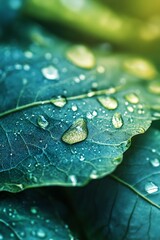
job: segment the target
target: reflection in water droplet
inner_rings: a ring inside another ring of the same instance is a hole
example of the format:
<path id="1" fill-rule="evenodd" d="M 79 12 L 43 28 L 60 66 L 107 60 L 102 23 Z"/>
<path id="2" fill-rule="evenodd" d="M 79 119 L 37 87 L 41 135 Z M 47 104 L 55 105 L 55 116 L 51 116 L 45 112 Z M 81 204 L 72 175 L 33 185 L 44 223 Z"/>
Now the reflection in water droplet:
<path id="1" fill-rule="evenodd" d="M 125 99 L 129 102 L 133 104 L 137 104 L 139 101 L 139 99 L 137 95 L 133 93 L 128 93 L 130 94 L 125 95 Z"/>
<path id="2" fill-rule="evenodd" d="M 51 65 L 47 67 L 46 67 L 41 70 L 44 77 L 49 80 L 58 80 L 59 78 L 59 74 L 58 69 Z"/>
<path id="3" fill-rule="evenodd" d="M 41 238 L 45 238 L 46 236 L 46 232 L 45 234 L 44 230 L 40 229 L 37 231 L 37 237 Z"/>
<path id="4" fill-rule="evenodd" d="M 156 94 L 160 94 L 160 82 L 158 79 L 157 81 L 151 82 L 148 87 L 148 89 L 151 93 Z"/>
<path id="5" fill-rule="evenodd" d="M 145 187 L 145 191 L 149 194 L 151 194 L 157 192 L 159 190 L 158 186 L 153 183 L 154 182 L 149 182 L 147 183 L 146 183 Z"/>
<path id="6" fill-rule="evenodd" d="M 160 166 L 160 162 L 159 159 L 155 158 L 155 159 L 150 160 L 150 164 L 151 163 L 153 167 L 159 167 Z"/>
<path id="7" fill-rule="evenodd" d="M 76 120 L 68 130 L 64 133 L 62 137 L 62 141 L 68 144 L 74 144 L 82 141 L 86 139 L 88 135 L 87 123 L 86 122 L 83 118 L 79 118 L 81 119 Z"/>
<path id="8" fill-rule="evenodd" d="M 76 176 L 74 175 L 70 175 L 69 178 L 73 185 L 74 186 L 76 186 L 77 182 Z"/>
<path id="9" fill-rule="evenodd" d="M 68 59 L 74 64 L 79 67 L 89 69 L 94 67 L 95 65 L 95 58 L 93 54 L 86 46 L 80 45 L 76 45 L 74 46 L 69 49 L 68 50 L 66 54 Z"/>
<path id="10" fill-rule="evenodd" d="M 41 116 L 38 116 L 38 121 L 37 122 L 40 127 L 44 129 L 49 125 L 49 123 L 45 118 L 43 115 L 39 115 Z"/>
<path id="11" fill-rule="evenodd" d="M 112 118 L 112 123 L 115 128 L 121 128 L 123 125 L 123 121 L 122 117 L 120 113 L 115 113 Z"/>
<path id="12" fill-rule="evenodd" d="M 55 99 L 51 99 L 51 103 L 56 106 L 60 108 L 64 107 L 65 106 L 67 102 L 66 98 L 62 97 L 59 97 Z"/>
<path id="13" fill-rule="evenodd" d="M 145 80 L 149 80 L 153 79 L 156 76 L 157 72 L 154 66 L 155 65 L 153 65 L 148 61 L 143 59 L 137 58 L 131 58 L 133 59 L 129 59 L 124 62 L 124 66 L 127 71 L 132 74 L 136 76 L 144 79 Z"/>
<path id="14" fill-rule="evenodd" d="M 116 99 L 112 97 L 99 97 L 97 98 L 98 100 L 102 105 L 104 107 L 109 110 L 114 110 L 118 107 L 118 103 Z"/>

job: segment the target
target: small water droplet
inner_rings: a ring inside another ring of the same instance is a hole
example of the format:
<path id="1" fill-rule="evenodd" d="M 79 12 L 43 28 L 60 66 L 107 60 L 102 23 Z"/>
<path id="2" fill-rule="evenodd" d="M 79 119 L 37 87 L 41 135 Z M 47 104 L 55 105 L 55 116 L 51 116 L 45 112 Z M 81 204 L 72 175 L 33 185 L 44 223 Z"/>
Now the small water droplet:
<path id="1" fill-rule="evenodd" d="M 109 110 L 114 110 L 118 107 L 118 103 L 116 99 L 112 97 L 99 97 L 97 98 L 99 102 L 100 102 L 102 106 Z"/>
<path id="2" fill-rule="evenodd" d="M 80 161 L 84 161 L 85 159 L 85 158 L 82 154 L 80 157 Z"/>
<path id="3" fill-rule="evenodd" d="M 139 103 L 139 99 L 137 95 L 133 93 L 130 93 L 125 95 L 125 99 L 129 102 L 133 104 L 135 104 Z"/>
<path id="4" fill-rule="evenodd" d="M 51 65 L 47 67 L 45 67 L 41 70 L 44 77 L 49 80 L 58 80 L 59 78 L 59 74 L 58 69 Z"/>
<path id="5" fill-rule="evenodd" d="M 24 52 L 25 57 L 29 59 L 31 59 L 33 57 L 33 53 L 31 51 L 28 51 Z"/>
<path id="6" fill-rule="evenodd" d="M 49 125 L 49 123 L 45 118 L 43 115 L 39 115 L 38 118 L 37 122 L 40 127 L 44 129 Z"/>
<path id="7" fill-rule="evenodd" d="M 88 119 L 92 119 L 97 116 L 97 111 L 94 110 L 93 112 L 87 112 L 86 116 Z"/>
<path id="8" fill-rule="evenodd" d="M 74 111 L 74 112 L 78 110 L 76 109 L 78 109 L 76 105 L 73 105 L 72 107 L 72 111 Z"/>
<path id="9" fill-rule="evenodd" d="M 87 123 L 86 122 L 83 118 L 79 118 L 81 119 L 77 119 L 71 126 L 63 135 L 62 137 L 62 141 L 68 144 L 74 144 L 82 141 L 86 139 L 88 135 Z"/>
<path id="10" fill-rule="evenodd" d="M 97 179 L 98 178 L 98 174 L 96 170 L 93 170 L 90 175 L 90 178 L 93 179 Z"/>
<path id="11" fill-rule="evenodd" d="M 145 191 L 149 194 L 151 194 L 157 192 L 159 189 L 157 185 L 152 182 L 147 182 L 149 183 L 146 183 L 145 187 Z"/>
<path id="12" fill-rule="evenodd" d="M 56 106 L 60 108 L 64 107 L 65 106 L 67 102 L 66 98 L 62 97 L 59 97 L 55 99 L 51 99 L 51 103 Z"/>
<path id="13" fill-rule="evenodd" d="M 73 185 L 74 186 L 76 186 L 77 182 L 76 176 L 74 175 L 70 175 L 69 178 Z"/>
<path id="14" fill-rule="evenodd" d="M 159 80 L 157 81 L 152 82 L 148 85 L 148 89 L 151 93 L 156 94 L 160 94 L 160 81 Z"/>
<path id="15" fill-rule="evenodd" d="M 68 59 L 74 64 L 79 67 L 87 69 L 93 68 L 95 65 L 95 58 L 93 54 L 86 46 L 80 45 L 76 45 L 72 47 L 67 51 L 67 53 L 66 54 Z"/>
<path id="16" fill-rule="evenodd" d="M 115 113 L 112 118 L 112 123 L 115 128 L 121 128 L 123 125 L 123 121 L 122 117 L 120 113 Z"/>
<path id="17" fill-rule="evenodd" d="M 101 74 L 105 72 L 105 70 L 104 66 L 101 66 L 101 65 L 97 67 L 97 72 Z"/>
<path id="18" fill-rule="evenodd" d="M 132 74 L 136 76 L 144 79 L 145 80 L 149 80 L 153 79 L 156 76 L 157 72 L 153 64 L 146 60 L 139 58 L 131 58 L 133 59 L 128 59 L 124 62 L 124 66 L 127 71 Z"/>
<path id="19" fill-rule="evenodd" d="M 159 159 L 155 158 L 153 159 L 151 159 L 150 162 L 151 163 L 153 167 L 159 167 L 160 166 L 160 162 Z"/>
<path id="20" fill-rule="evenodd" d="M 39 229 L 36 234 L 37 234 L 37 237 L 41 238 L 45 238 L 46 237 L 46 233 L 43 231 L 45 230 Z"/>
<path id="21" fill-rule="evenodd" d="M 127 110 L 130 112 L 134 112 L 134 108 L 131 106 L 127 106 Z"/>
<path id="22" fill-rule="evenodd" d="M 31 207 L 30 212 L 33 214 L 37 214 L 37 212 L 38 212 L 36 207 Z"/>

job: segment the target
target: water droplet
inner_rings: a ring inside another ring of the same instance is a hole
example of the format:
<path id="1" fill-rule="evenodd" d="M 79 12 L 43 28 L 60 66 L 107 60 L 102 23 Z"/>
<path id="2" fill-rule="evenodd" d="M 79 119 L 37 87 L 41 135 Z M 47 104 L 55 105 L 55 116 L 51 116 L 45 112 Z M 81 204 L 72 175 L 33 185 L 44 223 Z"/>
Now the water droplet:
<path id="1" fill-rule="evenodd" d="M 44 230 L 40 229 L 37 231 L 37 237 L 41 238 L 45 238 L 46 236 L 46 232 L 45 234 Z"/>
<path id="2" fill-rule="evenodd" d="M 156 94 L 160 94 L 160 81 L 159 80 L 157 81 L 151 82 L 148 87 L 148 89 L 151 93 Z"/>
<path id="3" fill-rule="evenodd" d="M 102 105 L 104 107 L 109 110 L 114 110 L 118 107 L 118 103 L 116 99 L 112 97 L 99 97 L 97 98 L 98 100 Z"/>
<path id="4" fill-rule="evenodd" d="M 140 58 L 131 58 L 133 59 L 129 59 L 124 62 L 124 66 L 127 71 L 132 74 L 138 77 L 142 78 L 146 80 L 150 80 L 154 78 L 156 76 L 157 72 L 153 64 L 148 61 Z"/>
<path id="5" fill-rule="evenodd" d="M 67 131 L 63 134 L 62 138 L 63 142 L 67 143 L 68 144 L 74 144 L 82 141 L 86 139 L 88 135 L 87 123 L 86 122 L 83 118 L 79 118 L 81 119 L 77 119 Z"/>
<path id="6" fill-rule="evenodd" d="M 157 192 L 159 189 L 157 185 L 152 182 L 147 182 L 149 183 L 146 183 L 145 187 L 145 191 L 149 194 L 151 194 Z"/>
<path id="7" fill-rule="evenodd" d="M 72 111 L 74 111 L 74 112 L 78 110 L 76 109 L 78 109 L 76 105 L 73 105 L 72 107 Z"/>
<path id="8" fill-rule="evenodd" d="M 66 98 L 62 97 L 59 97 L 55 99 L 51 99 L 51 103 L 56 106 L 60 108 L 64 107 L 65 106 L 67 102 Z"/>
<path id="9" fill-rule="evenodd" d="M 129 102 L 133 104 L 135 104 L 139 103 L 139 99 L 137 95 L 133 93 L 128 93 L 130 94 L 125 95 L 125 99 Z"/>
<path id="10" fill-rule="evenodd" d="M 102 74 L 103 73 L 105 72 L 105 68 L 104 67 L 100 65 L 100 66 L 97 67 L 97 72 Z"/>
<path id="11" fill-rule="evenodd" d="M 93 54 L 86 46 L 80 45 L 76 45 L 72 47 L 67 51 L 67 53 L 66 54 L 68 59 L 74 64 L 79 67 L 87 69 L 93 68 L 95 65 L 95 58 Z"/>
<path id="12" fill-rule="evenodd" d="M 36 207 L 31 207 L 31 209 L 30 210 L 32 214 L 37 214 L 37 212 L 38 212 Z"/>
<path id="13" fill-rule="evenodd" d="M 98 178 L 98 174 L 96 170 L 93 170 L 90 175 L 90 178 L 93 179 L 97 179 Z"/>
<path id="14" fill-rule="evenodd" d="M 44 129 L 49 125 L 49 123 L 45 118 L 43 115 L 39 115 L 41 116 L 38 116 L 38 118 L 37 122 L 40 127 Z"/>
<path id="15" fill-rule="evenodd" d="M 94 110 L 93 112 L 87 112 L 86 116 L 88 119 L 92 119 L 97 116 L 97 111 Z"/>
<path id="16" fill-rule="evenodd" d="M 122 117 L 120 113 L 115 113 L 112 118 L 112 123 L 115 128 L 121 128 L 123 125 L 123 121 Z"/>
<path id="17" fill-rule="evenodd" d="M 0 240 L 3 240 L 4 238 L 2 234 L 0 234 Z"/>
<path id="18" fill-rule="evenodd" d="M 46 67 L 41 70 L 44 77 L 49 80 L 58 80 L 59 78 L 59 74 L 58 69 L 51 65 L 47 67 Z"/>
<path id="19" fill-rule="evenodd" d="M 85 158 L 82 154 L 80 157 L 80 161 L 84 161 L 85 159 Z"/>
<path id="20" fill-rule="evenodd" d="M 159 167 L 160 166 L 160 162 L 159 159 L 155 158 L 155 159 L 150 160 L 150 164 L 151 163 L 153 167 Z"/>
<path id="21" fill-rule="evenodd" d="M 77 180 L 75 175 L 70 175 L 69 178 L 71 181 L 74 187 L 75 185 L 76 187 L 77 181 Z"/>
<path id="22" fill-rule="evenodd" d="M 134 112 L 134 110 L 132 106 L 127 106 L 127 110 L 130 112 Z"/>
<path id="23" fill-rule="evenodd" d="M 33 57 L 33 53 L 30 51 L 26 51 L 24 54 L 26 58 L 32 59 L 31 58 Z"/>

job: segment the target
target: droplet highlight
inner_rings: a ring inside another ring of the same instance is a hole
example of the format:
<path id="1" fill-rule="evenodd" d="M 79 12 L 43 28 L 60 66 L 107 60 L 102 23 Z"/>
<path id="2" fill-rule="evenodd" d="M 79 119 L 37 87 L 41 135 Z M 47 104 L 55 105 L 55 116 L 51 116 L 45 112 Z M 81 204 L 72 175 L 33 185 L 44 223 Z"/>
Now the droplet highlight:
<path id="1" fill-rule="evenodd" d="M 79 67 L 87 69 L 90 69 L 94 67 L 96 63 L 94 55 L 86 46 L 82 45 L 76 45 L 69 48 L 66 54 L 66 55 L 68 59 L 69 60 L 74 64 Z"/>
<path id="2" fill-rule="evenodd" d="M 62 137 L 62 141 L 66 143 L 71 145 L 77 143 L 84 141 L 87 138 L 88 134 L 88 130 L 86 121 L 82 118 L 78 119 L 77 119 L 68 130 L 64 133 Z"/>

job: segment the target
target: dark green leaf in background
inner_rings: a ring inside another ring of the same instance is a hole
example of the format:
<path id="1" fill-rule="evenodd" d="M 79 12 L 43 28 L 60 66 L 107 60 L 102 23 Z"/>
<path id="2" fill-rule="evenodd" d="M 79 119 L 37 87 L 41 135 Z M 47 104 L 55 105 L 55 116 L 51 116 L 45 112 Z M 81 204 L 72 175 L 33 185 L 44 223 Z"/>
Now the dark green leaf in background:
<path id="1" fill-rule="evenodd" d="M 40 189 L 35 189 L 33 190 L 29 190 L 15 195 L 1 193 L 0 214 L 0 239 L 9 240 L 9 239 L 18 240 L 36 240 L 40 239 L 55 240 L 76 240 L 77 238 L 73 236 L 68 225 L 65 222 L 65 220 L 68 216 L 68 210 L 66 206 L 56 199 L 56 192 L 52 191 L 52 197 L 48 193 L 47 189 L 38 190 Z"/>
<path id="2" fill-rule="evenodd" d="M 130 239 L 138 240 L 142 239 L 147 240 L 159 240 L 160 232 L 160 228 L 158 227 L 160 220 L 160 130 L 152 127 L 143 135 L 135 138 L 130 149 L 125 153 L 123 162 L 111 176 L 105 178 L 91 183 L 86 187 L 82 189 L 71 190 L 72 201 L 74 198 L 75 209 L 78 210 L 82 225 L 85 223 L 84 229 L 85 228 L 89 239 L 101 240 L 105 239 L 112 240 L 132 240 Z"/>

